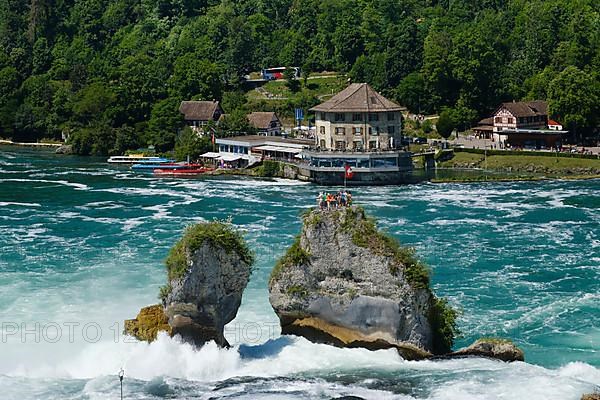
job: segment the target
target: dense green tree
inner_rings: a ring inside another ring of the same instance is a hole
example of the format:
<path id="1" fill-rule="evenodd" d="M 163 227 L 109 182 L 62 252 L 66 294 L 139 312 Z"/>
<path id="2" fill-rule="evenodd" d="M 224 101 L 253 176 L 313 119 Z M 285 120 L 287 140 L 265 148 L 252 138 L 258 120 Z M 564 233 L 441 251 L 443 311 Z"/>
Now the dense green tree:
<path id="1" fill-rule="evenodd" d="M 244 92 L 240 91 L 230 91 L 224 93 L 221 103 L 224 110 L 228 112 L 241 109 L 245 110 L 247 100 Z"/>
<path id="2" fill-rule="evenodd" d="M 293 68 L 287 67 L 284 73 L 284 78 L 286 81 L 286 85 L 291 92 L 294 93 L 299 91 L 300 89 L 300 81 L 297 79 L 295 70 Z"/>
<path id="3" fill-rule="evenodd" d="M 207 135 L 201 136 L 195 132 L 193 132 L 189 127 L 185 127 L 178 136 L 175 143 L 175 155 L 176 159 L 181 161 L 185 160 L 189 157 L 190 160 L 196 160 L 204 153 L 212 150 L 211 136 Z"/>
<path id="4" fill-rule="evenodd" d="M 424 79 L 420 72 L 412 72 L 401 81 L 396 90 L 395 96 L 399 103 L 405 105 L 412 111 L 419 114 L 430 110 L 431 103 L 429 101 Z"/>
<path id="5" fill-rule="evenodd" d="M 439 135 L 446 139 L 448 139 L 456 127 L 455 123 L 449 110 L 444 110 L 440 115 L 436 124 L 436 129 Z"/>
<path id="6" fill-rule="evenodd" d="M 78 92 L 74 101 L 73 110 L 76 120 L 82 125 L 93 125 L 95 121 L 101 121 L 105 123 L 111 123 L 114 116 L 114 109 L 112 106 L 116 99 L 116 95 L 112 88 L 101 82 L 95 82 L 85 87 Z"/>
<path id="7" fill-rule="evenodd" d="M 158 102 L 153 106 L 145 140 L 147 145 L 153 145 L 160 152 L 172 149 L 175 143 L 175 139 L 177 134 L 183 126 L 183 118 L 179 111 L 180 99 L 171 97 Z"/>
<path id="8" fill-rule="evenodd" d="M 183 99 L 201 99 L 208 100 L 219 99 L 223 90 L 222 73 L 223 72 L 219 65 L 209 61 L 200 59 L 193 54 L 189 53 L 180 57 L 175 61 L 173 74 L 169 80 L 171 96 L 177 96 Z"/>
<path id="9" fill-rule="evenodd" d="M 242 109 L 236 109 L 238 110 L 233 110 L 228 114 L 223 119 L 219 124 L 217 130 L 217 134 L 222 137 L 227 136 L 232 136 L 242 134 L 253 134 L 257 131 L 251 126 L 247 117 L 247 113 Z"/>
<path id="10" fill-rule="evenodd" d="M 453 41 L 451 36 L 448 32 L 432 30 L 425 39 L 424 47 L 422 73 L 429 94 L 430 94 L 433 107 L 436 109 L 446 106 L 453 105 L 456 101 L 458 93 L 458 83 L 452 73 L 451 55 L 453 48 Z"/>
<path id="11" fill-rule="evenodd" d="M 566 68 L 550 83 L 548 91 L 548 104 L 551 115 L 558 120 L 581 139 L 581 135 L 588 133 L 595 128 L 600 120 L 600 84 L 596 81 L 588 74 L 580 70 L 574 66 L 570 66 Z"/>

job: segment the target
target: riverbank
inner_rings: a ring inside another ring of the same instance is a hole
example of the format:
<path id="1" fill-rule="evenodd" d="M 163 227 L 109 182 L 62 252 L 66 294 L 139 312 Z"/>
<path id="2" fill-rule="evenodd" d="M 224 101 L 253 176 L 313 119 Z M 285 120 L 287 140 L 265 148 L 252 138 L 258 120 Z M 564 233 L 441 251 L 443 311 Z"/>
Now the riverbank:
<path id="1" fill-rule="evenodd" d="M 470 183 L 494 181 L 500 182 L 521 181 L 566 180 L 579 180 L 600 179 L 600 159 L 561 156 L 557 158 L 548 156 L 523 154 L 493 154 L 487 156 L 466 151 L 458 151 L 451 159 L 438 163 L 438 169 L 428 171 L 419 168 L 413 169 L 414 183 L 429 181 L 433 183 Z M 300 173 L 300 167 L 295 164 L 268 160 L 255 167 L 246 169 L 219 169 L 202 175 L 215 177 L 224 176 L 236 176 L 254 178 L 279 178 L 295 180 L 302 182 L 308 181 L 307 177 Z M 49 154 L 60 145 L 49 143 L 21 143 L 4 140 L 0 140 L 0 147 L 17 149 L 46 150 Z M 347 182 L 352 186 L 352 179 Z"/>
<path id="2" fill-rule="evenodd" d="M 497 152 L 487 155 L 482 152 L 456 151 L 450 159 L 438 163 L 438 169 L 430 181 L 435 182 L 469 182 L 492 181 L 529 181 L 559 179 L 577 180 L 582 179 L 600 179 L 600 159 L 598 158 L 562 155 L 554 156 L 550 153 L 546 154 L 504 154 Z M 437 176 L 443 171 L 452 171 L 452 174 Z"/>
<path id="3" fill-rule="evenodd" d="M 62 143 L 40 143 L 14 142 L 11 140 L 0 139 L 0 145 L 15 146 L 23 147 L 38 148 L 57 148 L 63 145 Z"/>
<path id="4" fill-rule="evenodd" d="M 457 166 L 429 171 L 417 169 L 413 171 L 414 181 L 416 183 L 428 181 L 434 183 L 458 183 L 495 182 L 528 181 L 559 180 L 579 180 L 600 179 L 600 169 L 595 173 L 587 174 L 578 169 L 565 169 L 560 173 L 551 174 L 535 173 L 529 173 L 521 171 L 505 171 L 493 169 L 485 169 L 474 167 Z M 269 161 L 268 164 L 249 169 L 218 169 L 206 174 L 212 176 L 238 176 L 262 178 L 282 178 L 306 182 L 306 178 L 300 174 L 298 166 L 281 162 Z M 600 160 L 597 165 L 600 167 Z"/>

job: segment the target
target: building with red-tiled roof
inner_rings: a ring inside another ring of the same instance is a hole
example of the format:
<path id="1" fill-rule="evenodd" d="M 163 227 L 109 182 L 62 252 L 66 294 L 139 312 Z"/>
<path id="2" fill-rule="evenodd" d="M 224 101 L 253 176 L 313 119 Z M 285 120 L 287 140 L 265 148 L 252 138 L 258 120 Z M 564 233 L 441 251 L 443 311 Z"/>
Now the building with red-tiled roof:
<path id="1" fill-rule="evenodd" d="M 556 121 L 551 119 L 549 119 L 548 122 L 548 129 L 553 130 L 562 131 L 563 129 L 563 125 Z"/>
<path id="2" fill-rule="evenodd" d="M 561 147 L 563 138 L 562 134 L 567 132 L 552 128 L 549 129 L 548 108 L 546 101 L 534 100 L 536 101 L 511 102 L 503 103 L 496 111 L 493 116 L 493 131 L 492 140 L 507 148 L 524 148 L 533 149 L 554 148 Z"/>

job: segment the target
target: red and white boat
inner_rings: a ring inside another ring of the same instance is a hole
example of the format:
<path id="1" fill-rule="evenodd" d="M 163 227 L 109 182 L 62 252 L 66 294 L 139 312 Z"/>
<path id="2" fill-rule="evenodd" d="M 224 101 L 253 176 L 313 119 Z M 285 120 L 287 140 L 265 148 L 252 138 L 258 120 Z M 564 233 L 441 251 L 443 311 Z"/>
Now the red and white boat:
<path id="1" fill-rule="evenodd" d="M 159 168 L 153 170 L 154 174 L 160 176 L 193 176 L 201 174 L 212 171 L 214 171 L 214 168 L 206 167 L 202 165 L 198 164 L 187 164 L 179 168 L 169 168 L 165 169 Z"/>

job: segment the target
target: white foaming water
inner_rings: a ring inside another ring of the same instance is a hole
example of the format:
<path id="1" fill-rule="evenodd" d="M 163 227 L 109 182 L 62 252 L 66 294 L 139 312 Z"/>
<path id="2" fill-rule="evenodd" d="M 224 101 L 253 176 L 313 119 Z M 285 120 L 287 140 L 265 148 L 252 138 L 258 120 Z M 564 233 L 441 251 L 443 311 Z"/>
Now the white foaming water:
<path id="1" fill-rule="evenodd" d="M 85 184 L 66 181 L 64 180 L 55 180 L 33 179 L 0 179 L 0 182 L 25 182 L 29 183 L 33 182 L 44 183 L 55 184 L 67 186 L 75 188 L 77 190 L 85 190 L 89 189 L 89 186 Z"/>
<path id="2" fill-rule="evenodd" d="M 462 359 L 443 361 L 406 362 L 392 350 L 370 351 L 363 349 L 341 349 L 330 346 L 311 343 L 302 338 L 284 337 L 259 346 L 221 349 L 211 342 L 198 349 L 162 334 L 151 344 L 130 341 L 108 342 L 87 345 L 75 353 L 47 364 L 27 360 L 30 365 L 20 365 L 6 375 L 13 377 L 23 376 L 32 379 L 78 379 L 91 380 L 86 390 L 91 390 L 109 376 L 113 376 L 123 367 L 128 379 L 151 381 L 161 377 L 166 377 L 202 383 L 212 387 L 225 380 L 246 377 L 275 378 L 286 377 L 290 396 L 281 398 L 297 398 L 290 394 L 301 389 L 304 397 L 320 386 L 321 393 L 333 396 L 343 394 L 374 398 L 412 399 L 413 397 L 352 385 L 340 385 L 322 381 L 328 374 L 347 375 L 358 369 L 376 371 L 384 376 L 391 375 L 399 379 L 405 377 L 424 381 L 436 376 L 436 383 L 431 389 L 427 399 L 481 399 L 576 400 L 582 393 L 592 391 L 600 381 L 600 370 L 584 363 L 571 363 L 554 370 L 519 362 L 510 364 L 484 359 Z M 316 378 L 301 382 L 295 381 L 297 374 L 303 375 L 310 374 Z M 246 390 L 243 386 L 229 389 L 242 393 Z M 276 385 L 272 389 L 285 392 L 281 385 Z M 212 392 L 213 397 L 218 398 L 220 394 Z"/>
<path id="3" fill-rule="evenodd" d="M 0 202 L 0 207 L 12 206 L 29 207 L 40 207 L 42 206 L 38 203 L 29 203 L 11 202 Z"/>

